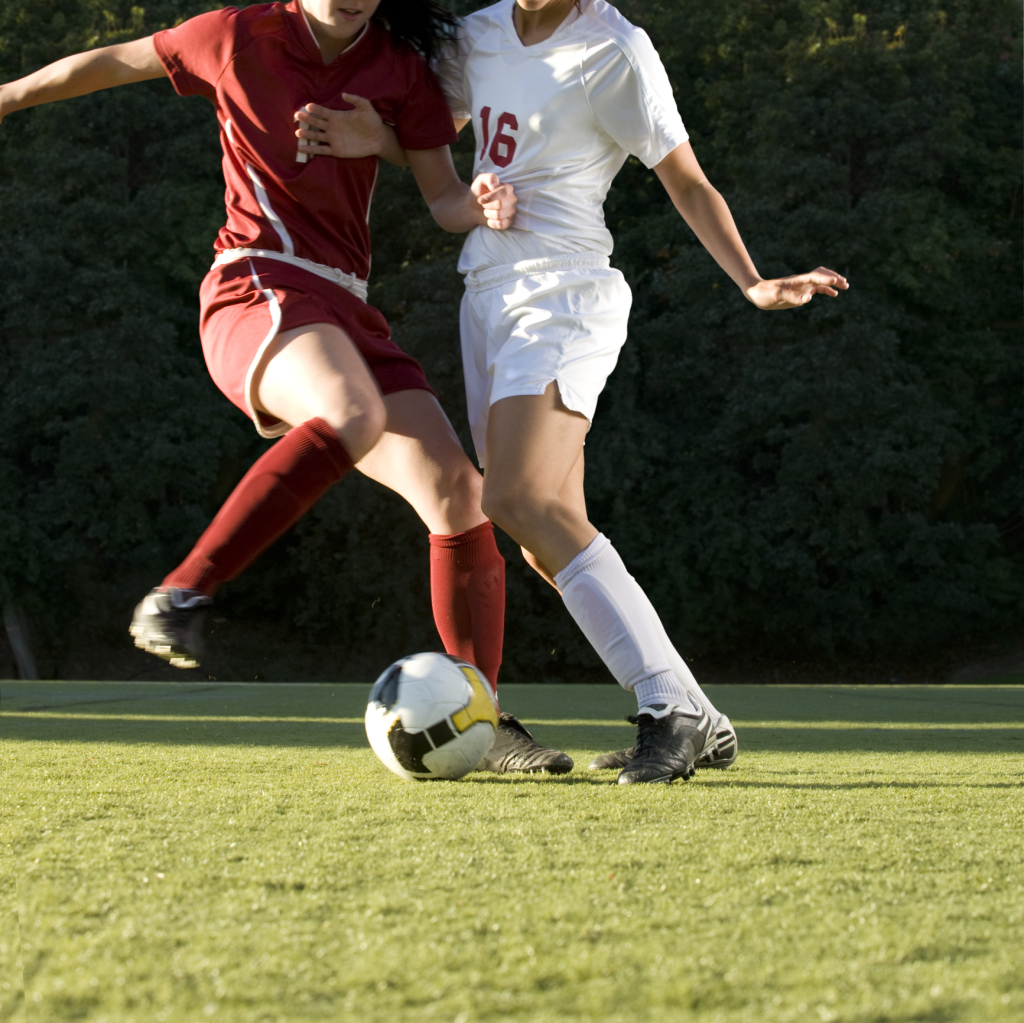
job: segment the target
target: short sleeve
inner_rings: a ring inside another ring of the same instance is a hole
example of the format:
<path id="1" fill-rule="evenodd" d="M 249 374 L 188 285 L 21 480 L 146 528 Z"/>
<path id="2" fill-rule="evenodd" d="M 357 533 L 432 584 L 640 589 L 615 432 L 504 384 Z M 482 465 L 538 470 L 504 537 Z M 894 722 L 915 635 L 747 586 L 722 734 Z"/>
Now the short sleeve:
<path id="1" fill-rule="evenodd" d="M 661 60 L 646 34 L 636 28 L 628 40 L 611 42 L 598 48 L 584 60 L 584 81 L 591 108 L 601 128 L 625 151 L 641 160 L 649 168 L 653 168 L 680 144 L 689 138 L 677 109 L 671 85 Z"/>
<path id="2" fill-rule="evenodd" d="M 153 37 L 155 49 L 176 91 L 182 96 L 201 95 L 212 100 L 215 95 L 217 82 L 224 69 L 230 62 L 235 51 L 236 20 L 239 13 L 238 9 L 229 7 L 194 17 L 173 28 L 157 32 Z"/>
<path id="3" fill-rule="evenodd" d="M 448 43 L 441 55 L 434 61 L 433 65 L 452 116 L 459 120 L 472 118 L 471 104 L 465 88 L 465 67 L 469 48 L 464 29 L 461 26 L 457 37 Z"/>
<path id="4" fill-rule="evenodd" d="M 436 76 L 424 60 L 417 55 L 410 54 L 409 82 L 405 100 L 395 114 L 395 130 L 399 145 L 408 150 L 426 150 L 454 144 L 457 140 L 451 113 Z"/>

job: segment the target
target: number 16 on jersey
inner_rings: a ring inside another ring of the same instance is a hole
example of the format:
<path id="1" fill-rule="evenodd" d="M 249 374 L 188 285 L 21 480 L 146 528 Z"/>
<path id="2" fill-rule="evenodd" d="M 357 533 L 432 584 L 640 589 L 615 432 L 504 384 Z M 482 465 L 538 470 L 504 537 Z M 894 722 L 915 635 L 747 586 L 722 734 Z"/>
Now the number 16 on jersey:
<path id="1" fill-rule="evenodd" d="M 516 151 L 516 139 L 506 131 L 518 131 L 518 120 L 514 114 L 506 112 L 499 114 L 496 121 L 494 138 L 490 140 L 490 122 L 492 110 L 490 106 L 483 106 L 480 111 L 483 142 L 479 156 L 482 161 L 487 154 L 497 167 L 504 168 L 510 164 Z"/>

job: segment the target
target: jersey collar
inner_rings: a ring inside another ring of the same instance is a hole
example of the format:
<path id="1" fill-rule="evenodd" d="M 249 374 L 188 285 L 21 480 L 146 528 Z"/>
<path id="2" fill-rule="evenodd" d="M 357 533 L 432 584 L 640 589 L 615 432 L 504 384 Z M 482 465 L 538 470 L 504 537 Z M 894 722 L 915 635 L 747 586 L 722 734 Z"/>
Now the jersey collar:
<path id="1" fill-rule="evenodd" d="M 580 0 L 578 8 L 575 3 L 566 16 L 548 39 L 528 46 L 524 45 L 519 37 L 514 24 L 514 13 L 516 2 L 512 0 L 507 9 L 506 29 L 511 36 L 523 51 L 544 52 L 553 43 L 557 44 L 561 42 L 561 37 L 576 21 L 580 20 L 586 10 L 590 7 L 592 0 Z"/>
<path id="2" fill-rule="evenodd" d="M 323 57 L 318 43 L 307 16 L 299 0 L 293 0 L 285 9 L 300 17 L 305 28 L 298 31 L 303 47 L 308 52 L 312 49 L 312 54 L 319 63 L 326 67 L 333 67 L 344 61 L 355 49 L 361 45 L 371 30 L 372 19 L 366 23 L 360 33 L 343 53 L 342 53 L 329 65 L 323 63 Z"/>

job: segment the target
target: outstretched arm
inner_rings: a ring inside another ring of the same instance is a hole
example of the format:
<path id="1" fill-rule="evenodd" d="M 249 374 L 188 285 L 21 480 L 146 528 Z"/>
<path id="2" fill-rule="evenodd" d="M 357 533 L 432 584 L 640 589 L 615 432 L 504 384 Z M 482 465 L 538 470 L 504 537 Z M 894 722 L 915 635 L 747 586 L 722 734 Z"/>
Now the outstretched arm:
<path id="1" fill-rule="evenodd" d="M 678 146 L 654 169 L 677 209 L 710 254 L 752 303 L 762 309 L 771 310 L 794 308 L 806 304 L 816 293 L 837 297 L 837 289 L 846 290 L 849 286 L 844 276 L 822 267 L 803 275 L 771 280 L 761 278 L 747 251 L 725 201 L 709 182 L 698 164 L 690 143 L 686 142 Z"/>
<path id="2" fill-rule="evenodd" d="M 0 118 L 12 112 L 53 101 L 71 98 L 119 85 L 166 76 L 166 72 L 158 58 L 150 36 L 131 42 L 100 48 L 63 58 L 21 79 L 0 85 Z"/>

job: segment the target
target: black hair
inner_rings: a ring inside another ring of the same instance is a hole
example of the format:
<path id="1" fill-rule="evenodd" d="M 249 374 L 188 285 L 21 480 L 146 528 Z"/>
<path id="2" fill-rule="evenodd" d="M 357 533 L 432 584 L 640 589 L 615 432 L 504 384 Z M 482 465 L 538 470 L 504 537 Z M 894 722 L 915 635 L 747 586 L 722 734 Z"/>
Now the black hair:
<path id="1" fill-rule="evenodd" d="M 386 28 L 396 43 L 410 47 L 429 60 L 436 56 L 448 41 L 454 38 L 458 21 L 454 14 L 435 0 L 382 0 L 373 17 Z"/>

